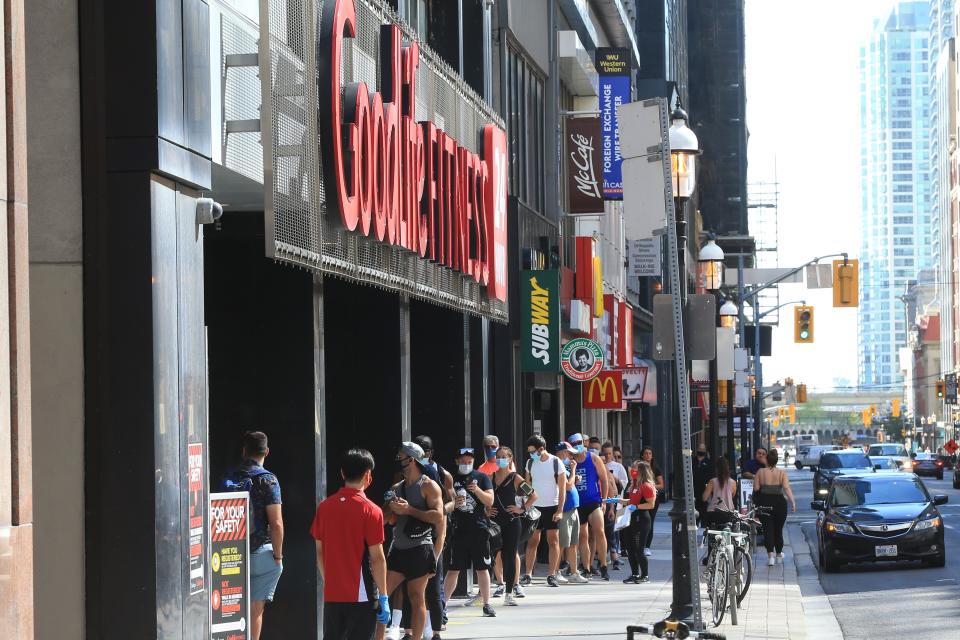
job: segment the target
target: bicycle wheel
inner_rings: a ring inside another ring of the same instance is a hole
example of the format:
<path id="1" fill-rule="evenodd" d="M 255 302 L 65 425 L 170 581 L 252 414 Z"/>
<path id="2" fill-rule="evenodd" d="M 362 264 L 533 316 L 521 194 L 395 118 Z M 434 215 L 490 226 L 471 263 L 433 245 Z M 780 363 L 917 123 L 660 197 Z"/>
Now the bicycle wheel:
<path id="1" fill-rule="evenodd" d="M 726 610 L 728 594 L 727 595 L 728 577 L 730 570 L 730 561 L 726 553 L 722 552 L 716 555 L 715 564 L 711 576 L 711 595 L 712 619 L 714 626 L 719 626 L 722 622 Z"/>
<path id="2" fill-rule="evenodd" d="M 735 581 L 737 592 L 737 605 L 741 604 L 749 589 L 752 578 L 752 556 L 741 546 L 736 546 L 734 550 L 734 559 Z"/>

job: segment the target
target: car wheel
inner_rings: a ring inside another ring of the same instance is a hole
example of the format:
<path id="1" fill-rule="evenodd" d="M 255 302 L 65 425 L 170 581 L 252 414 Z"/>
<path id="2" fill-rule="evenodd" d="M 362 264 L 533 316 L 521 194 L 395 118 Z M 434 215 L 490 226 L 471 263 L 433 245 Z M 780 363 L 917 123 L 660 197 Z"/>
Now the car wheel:
<path id="1" fill-rule="evenodd" d="M 803 469 L 803 465 L 800 461 L 796 461 L 795 464 L 795 466 L 797 470 L 801 470 Z"/>
<path id="2" fill-rule="evenodd" d="M 821 566 L 826 573 L 834 573 L 840 570 L 843 563 L 837 561 L 830 558 L 830 554 L 829 549 L 825 547 L 821 553 Z"/>
<path id="3" fill-rule="evenodd" d="M 924 566 L 932 568 L 941 568 L 945 566 L 946 559 L 945 552 L 931 559 L 924 561 Z"/>

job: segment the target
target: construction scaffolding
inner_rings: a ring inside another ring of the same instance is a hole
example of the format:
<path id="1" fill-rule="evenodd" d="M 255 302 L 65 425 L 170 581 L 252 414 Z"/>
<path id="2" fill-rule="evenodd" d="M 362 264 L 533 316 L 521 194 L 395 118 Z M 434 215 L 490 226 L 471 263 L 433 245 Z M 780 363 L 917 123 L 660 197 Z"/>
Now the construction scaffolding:
<path id="1" fill-rule="evenodd" d="M 748 222 L 750 231 L 755 240 L 755 267 L 760 268 L 779 268 L 778 239 L 778 216 L 779 182 L 755 182 L 748 185 Z M 758 312 L 762 315 L 769 312 L 763 319 L 766 324 L 779 325 L 780 312 L 777 308 L 780 304 L 779 288 L 774 286 L 758 294 L 759 306 Z"/>

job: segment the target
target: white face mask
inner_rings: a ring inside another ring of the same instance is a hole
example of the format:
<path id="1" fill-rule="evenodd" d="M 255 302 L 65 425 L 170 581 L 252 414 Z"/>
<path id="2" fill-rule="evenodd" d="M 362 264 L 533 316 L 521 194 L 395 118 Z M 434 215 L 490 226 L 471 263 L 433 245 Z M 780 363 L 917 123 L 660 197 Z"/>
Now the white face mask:
<path id="1" fill-rule="evenodd" d="M 473 470 L 473 466 L 470 464 L 459 464 L 458 467 L 459 473 L 462 475 L 467 475 Z"/>

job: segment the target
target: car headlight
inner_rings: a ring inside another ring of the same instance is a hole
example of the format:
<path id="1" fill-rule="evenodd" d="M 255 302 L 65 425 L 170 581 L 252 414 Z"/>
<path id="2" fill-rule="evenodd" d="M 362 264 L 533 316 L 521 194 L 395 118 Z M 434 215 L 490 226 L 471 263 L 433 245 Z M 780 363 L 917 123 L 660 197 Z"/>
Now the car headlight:
<path id="1" fill-rule="evenodd" d="M 901 469 L 906 470 L 911 470 L 914 466 L 912 462 L 910 461 L 904 461 L 901 466 Z"/>
<path id="2" fill-rule="evenodd" d="M 850 525 L 842 523 L 832 522 L 827 522 L 826 527 L 827 531 L 833 533 L 840 533 L 851 534 L 855 533 L 854 528 Z"/>
<path id="3" fill-rule="evenodd" d="M 942 521 L 939 516 L 935 516 L 935 517 L 924 520 L 920 520 L 915 523 L 914 530 L 919 531 L 940 527 Z"/>

